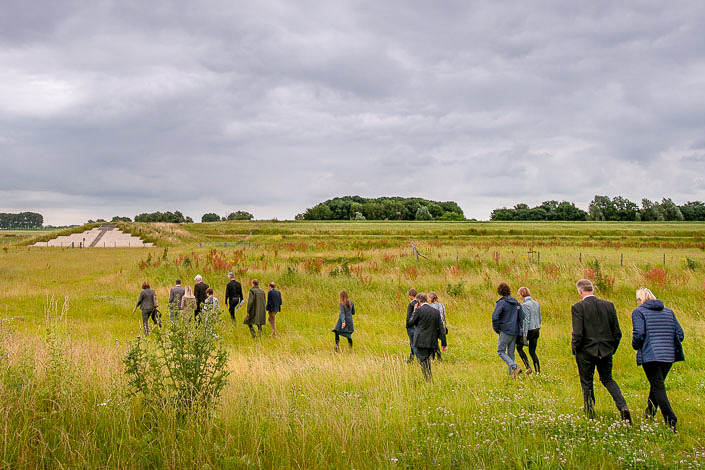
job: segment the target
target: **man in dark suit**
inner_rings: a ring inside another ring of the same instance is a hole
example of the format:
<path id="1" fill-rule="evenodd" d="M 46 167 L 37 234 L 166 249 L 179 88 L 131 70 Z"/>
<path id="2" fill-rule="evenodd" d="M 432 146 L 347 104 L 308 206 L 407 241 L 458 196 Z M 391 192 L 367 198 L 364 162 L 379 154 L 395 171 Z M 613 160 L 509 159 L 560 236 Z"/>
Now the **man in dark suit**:
<path id="1" fill-rule="evenodd" d="M 233 322 L 235 322 L 235 309 L 243 298 L 242 286 L 235 278 L 233 273 L 229 271 L 228 276 L 229 281 L 226 287 L 225 294 L 225 304 L 228 306 L 230 315 Z"/>
<path id="2" fill-rule="evenodd" d="M 416 297 L 417 305 L 415 310 L 407 322 L 407 328 L 414 328 L 413 346 L 417 357 L 420 363 L 423 374 L 427 381 L 432 378 L 431 371 L 430 358 L 433 353 L 438 347 L 438 340 L 441 340 L 442 351 L 446 351 L 447 347 L 445 331 L 440 315 L 439 311 L 427 304 L 427 296 L 420 292 Z"/>
<path id="3" fill-rule="evenodd" d="M 194 312 L 194 316 L 196 320 L 198 320 L 201 309 L 203 303 L 207 297 L 206 291 L 210 286 L 204 283 L 200 274 L 195 276 L 194 281 L 196 281 L 194 288 L 194 296 L 196 300 L 196 308 Z"/>
<path id="4" fill-rule="evenodd" d="M 272 328 L 272 335 L 276 337 L 276 314 L 281 311 L 282 301 L 281 292 L 277 290 L 274 282 L 269 282 L 269 290 L 267 294 L 267 298 L 266 309 L 268 313 L 268 320 Z"/>
<path id="5" fill-rule="evenodd" d="M 631 424 L 631 416 L 625 400 L 618 385 L 612 377 L 613 355 L 616 351 L 622 336 L 615 307 L 612 303 L 595 297 L 592 282 L 586 279 L 580 279 L 576 285 L 581 301 L 572 306 L 572 351 L 576 358 L 584 400 L 584 409 L 587 416 L 591 419 L 595 417 L 594 406 L 595 401 L 593 383 L 595 369 L 597 369 L 600 380 L 611 395 L 622 418 Z"/>
<path id="6" fill-rule="evenodd" d="M 409 338 L 410 350 L 410 354 L 409 358 L 407 362 L 409 363 L 413 362 L 415 354 L 413 343 L 414 333 L 414 328 L 408 327 L 408 323 L 412 316 L 415 310 L 417 303 L 416 298 L 417 292 L 414 288 L 410 288 L 408 292 L 410 302 L 407 307 L 406 321 L 407 325 L 407 333 Z"/>

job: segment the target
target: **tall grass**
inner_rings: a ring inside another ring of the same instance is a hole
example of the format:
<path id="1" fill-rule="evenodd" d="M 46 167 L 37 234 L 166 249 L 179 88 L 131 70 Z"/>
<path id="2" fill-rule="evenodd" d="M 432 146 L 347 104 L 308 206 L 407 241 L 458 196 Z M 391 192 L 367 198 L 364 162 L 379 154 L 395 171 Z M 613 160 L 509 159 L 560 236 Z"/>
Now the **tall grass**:
<path id="1" fill-rule="evenodd" d="M 539 263 L 527 239 L 522 246 L 509 239 L 426 239 L 416 245 L 429 259 L 417 261 L 409 249 L 410 236 L 378 223 L 364 229 L 375 233 L 328 237 L 316 235 L 317 225 L 305 223 L 302 236 L 288 235 L 300 226 L 280 223 L 281 233 L 246 234 L 248 245 L 218 247 L 217 257 L 209 254 L 213 246 L 198 247 L 191 238 L 169 248 L 167 260 L 162 260 L 163 249 L 33 249 L 12 247 L 0 256 L 0 317 L 0 412 L 4 419 L 0 466 L 11 468 L 192 468 L 499 468 L 699 468 L 705 464 L 704 419 L 705 396 L 704 359 L 705 297 L 703 251 L 684 240 L 682 248 L 630 247 L 560 241 L 542 247 Z M 222 297 L 228 269 L 238 272 L 244 285 L 252 278 L 278 282 L 284 297 L 284 311 L 277 316 L 279 337 L 251 340 L 240 309 L 236 324 L 226 325 L 223 338 L 230 354 L 230 378 L 212 415 L 185 417 L 170 407 L 155 408 L 129 395 L 123 362 L 130 340 L 141 333 L 141 319 L 131 312 L 143 280 L 149 280 L 164 304 L 172 281 L 178 276 L 188 284 L 198 272 Z M 635 427 L 623 428 L 607 392 L 596 383 L 598 420 L 590 423 L 581 415 L 582 397 L 570 348 L 570 305 L 577 300 L 573 282 L 584 275 L 596 258 L 602 274 L 615 279 L 598 294 L 616 303 L 625 340 L 615 356 L 615 376 L 635 414 Z M 670 434 L 660 420 L 640 420 L 649 387 L 628 343 L 635 288 L 646 284 L 675 311 L 686 332 L 686 362 L 677 364 L 668 379 L 669 395 L 679 419 L 679 435 Z M 514 289 L 526 284 L 542 306 L 544 321 L 539 344 L 543 375 L 507 380 L 505 367 L 496 354 L 496 339 L 488 320 L 496 299 L 495 287 L 503 279 Z M 409 345 L 404 328 L 407 288 L 437 291 L 446 305 L 450 346 L 442 363 L 433 363 L 434 382 L 425 383 L 417 364 L 405 364 Z M 356 304 L 354 352 L 334 354 L 332 329 L 337 315 L 337 291 L 347 288 Z M 237 228 L 230 235 L 224 222 L 222 237 L 241 237 Z M 458 224 L 437 225 L 432 230 L 454 230 Z M 148 254 L 158 263 L 143 266 Z M 212 229 L 196 223 L 194 231 Z M 665 273 L 654 278 L 655 267 Z"/>

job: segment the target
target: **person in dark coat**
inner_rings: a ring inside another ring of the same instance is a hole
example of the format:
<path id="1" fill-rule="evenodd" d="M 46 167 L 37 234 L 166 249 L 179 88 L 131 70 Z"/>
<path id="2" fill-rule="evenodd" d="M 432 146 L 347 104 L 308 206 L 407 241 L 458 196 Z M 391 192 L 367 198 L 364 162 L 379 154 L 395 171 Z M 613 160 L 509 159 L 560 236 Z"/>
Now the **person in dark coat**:
<path id="1" fill-rule="evenodd" d="M 269 290 L 267 294 L 267 300 L 266 309 L 268 313 L 268 319 L 270 324 L 272 328 L 272 335 L 276 337 L 276 314 L 281 311 L 282 301 L 281 292 L 277 290 L 274 282 L 269 282 Z"/>
<path id="2" fill-rule="evenodd" d="M 335 335 L 335 351 L 338 352 L 340 351 L 339 347 L 340 335 L 346 338 L 348 342 L 350 351 L 354 345 L 351 336 L 354 331 L 353 316 L 355 313 L 355 307 L 353 302 L 349 297 L 347 291 L 344 290 L 340 292 L 339 299 L 339 316 L 336 325 L 332 331 Z"/>
<path id="3" fill-rule="evenodd" d="M 509 285 L 503 282 L 498 285 L 497 292 L 501 297 L 496 303 L 492 316 L 492 326 L 494 331 L 499 335 L 498 342 L 498 356 L 508 365 L 508 373 L 512 378 L 516 378 L 522 371 L 515 361 L 515 349 L 517 340 L 522 334 L 522 326 L 524 319 L 522 308 L 518 301 L 511 296 L 511 291 Z"/>
<path id="4" fill-rule="evenodd" d="M 181 280 L 176 278 L 175 286 L 171 288 L 170 292 L 169 301 L 169 313 L 170 321 L 173 322 L 177 319 L 180 312 L 182 308 L 181 303 L 183 297 L 185 293 L 185 289 L 181 285 Z"/>
<path id="5" fill-rule="evenodd" d="M 266 294 L 259 286 L 259 281 L 255 279 L 252 282 L 252 287 L 248 295 L 247 308 L 247 316 L 245 319 L 244 324 L 248 325 L 251 334 L 253 338 L 261 336 L 262 330 L 262 325 L 264 325 L 266 320 Z M 257 335 L 252 325 L 257 325 L 258 330 Z"/>
<path id="6" fill-rule="evenodd" d="M 683 330 L 671 309 L 665 307 L 662 301 L 657 299 L 653 293 L 647 288 L 642 288 L 636 291 L 636 295 L 638 306 L 632 313 L 633 332 L 632 341 L 632 346 L 637 352 L 636 358 L 637 364 L 642 366 L 650 384 L 650 390 L 644 415 L 645 418 L 653 418 L 660 406 L 666 424 L 675 432 L 677 419 L 666 393 L 665 380 L 674 362 L 685 360 L 681 343 L 685 339 Z"/>
<path id="7" fill-rule="evenodd" d="M 235 322 L 235 310 L 238 306 L 244 297 L 242 290 L 241 284 L 236 280 L 234 274 L 229 271 L 228 276 L 229 281 L 226 287 L 225 294 L 225 305 L 228 306 L 229 311 L 232 321 Z"/>
<path id="8" fill-rule="evenodd" d="M 430 359 L 432 354 L 438 349 L 438 341 L 441 340 L 441 350 L 446 351 L 447 347 L 445 329 L 443 325 L 439 311 L 435 308 L 427 304 L 427 295 L 420 293 L 416 295 L 417 304 L 416 309 L 410 319 L 407 323 L 407 327 L 414 327 L 414 334 L 413 345 L 415 349 L 415 355 L 419 361 L 424 378 L 429 381 L 432 377 Z"/>
<path id="9" fill-rule="evenodd" d="M 416 296 L 418 292 L 413 288 L 408 290 L 408 295 L 410 299 L 410 302 L 407 307 L 406 318 L 406 325 L 408 325 L 411 318 L 413 314 L 417 304 Z M 414 332 L 414 328 L 406 327 L 406 328 L 409 339 L 410 350 L 410 354 L 407 362 L 409 363 L 413 362 L 416 355 L 413 344 Z"/>
<path id="10" fill-rule="evenodd" d="M 592 282 L 586 279 L 580 279 L 576 285 L 581 301 L 572 306 L 572 351 L 576 358 L 584 400 L 584 411 L 589 419 L 593 419 L 595 415 L 594 408 L 595 401 L 593 384 L 595 368 L 597 369 L 600 380 L 612 397 L 623 420 L 631 423 L 631 416 L 626 402 L 618 385 L 612 376 L 613 356 L 617 349 L 622 336 L 615 307 L 612 303 L 595 297 Z"/>
<path id="11" fill-rule="evenodd" d="M 133 310 L 133 314 L 139 306 L 142 313 L 142 318 L 145 335 L 149 335 L 149 329 L 148 322 L 151 317 L 154 324 L 161 327 L 161 322 L 158 315 L 156 294 L 154 290 L 150 288 L 150 284 L 145 281 L 142 285 L 142 289 L 136 305 Z"/>
<path id="12" fill-rule="evenodd" d="M 194 294 L 196 301 L 196 308 L 194 312 L 194 318 L 198 319 L 202 306 L 203 302 L 205 302 L 207 296 L 206 292 L 209 287 L 209 285 L 203 282 L 201 274 L 195 276 L 194 281 L 196 281 L 194 288 Z"/>

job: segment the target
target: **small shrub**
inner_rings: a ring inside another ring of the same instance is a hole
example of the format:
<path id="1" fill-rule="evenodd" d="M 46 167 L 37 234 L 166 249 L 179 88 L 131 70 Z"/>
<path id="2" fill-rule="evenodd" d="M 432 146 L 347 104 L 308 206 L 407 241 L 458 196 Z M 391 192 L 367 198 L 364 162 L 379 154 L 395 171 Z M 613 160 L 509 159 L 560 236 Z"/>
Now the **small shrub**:
<path id="1" fill-rule="evenodd" d="M 614 286 L 615 278 L 604 273 L 598 260 L 594 259 L 593 261 L 588 261 L 587 263 L 590 268 L 585 270 L 586 278 L 590 279 L 598 290 L 603 291 L 611 290 Z M 588 274 L 593 274 L 592 276 L 588 276 Z M 591 273 L 587 271 L 593 271 Z"/>
<path id="2" fill-rule="evenodd" d="M 457 282 L 459 283 L 449 283 L 446 287 L 446 292 L 450 295 L 454 297 L 459 297 L 463 295 L 464 295 L 465 290 L 464 289 L 464 282 L 462 281 Z"/>
<path id="3" fill-rule="evenodd" d="M 689 270 L 695 270 L 699 267 L 699 263 L 695 260 L 694 260 L 689 257 L 685 257 L 684 260 L 685 268 Z"/>
<path id="4" fill-rule="evenodd" d="M 139 337 L 132 343 L 123 361 L 129 378 L 129 386 L 132 394 L 141 396 L 146 404 L 153 407 L 172 406 L 181 412 L 209 411 L 219 396 L 226 383 L 229 374 L 227 370 L 228 354 L 221 335 L 222 319 L 218 312 L 203 310 L 200 323 L 195 322 L 189 315 L 162 328 L 154 328 L 151 335 L 145 338 Z"/>

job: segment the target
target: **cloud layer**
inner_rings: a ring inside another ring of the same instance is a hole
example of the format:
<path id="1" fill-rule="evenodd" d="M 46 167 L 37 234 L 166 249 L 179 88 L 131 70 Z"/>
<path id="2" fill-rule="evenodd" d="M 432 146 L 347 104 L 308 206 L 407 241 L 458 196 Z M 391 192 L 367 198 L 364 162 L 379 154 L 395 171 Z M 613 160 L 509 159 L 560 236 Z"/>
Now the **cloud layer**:
<path id="1" fill-rule="evenodd" d="M 585 206 L 595 194 L 624 195 L 634 200 L 669 196 L 678 201 L 705 199 L 705 41 L 705 6 L 700 2 L 643 2 L 630 6 L 609 2 L 505 4 L 494 2 L 283 2 L 150 2 L 32 2 L 6 1 L 0 19 L 0 194 L 2 210 L 40 210 L 48 223 L 61 224 L 152 210 L 180 209 L 197 219 L 205 212 L 245 209 L 260 217 L 290 218 L 315 202 L 339 195 L 411 195 L 459 202 L 468 217 L 487 218 L 492 208 L 519 202 L 537 203 L 549 199 L 568 199 Z"/>

